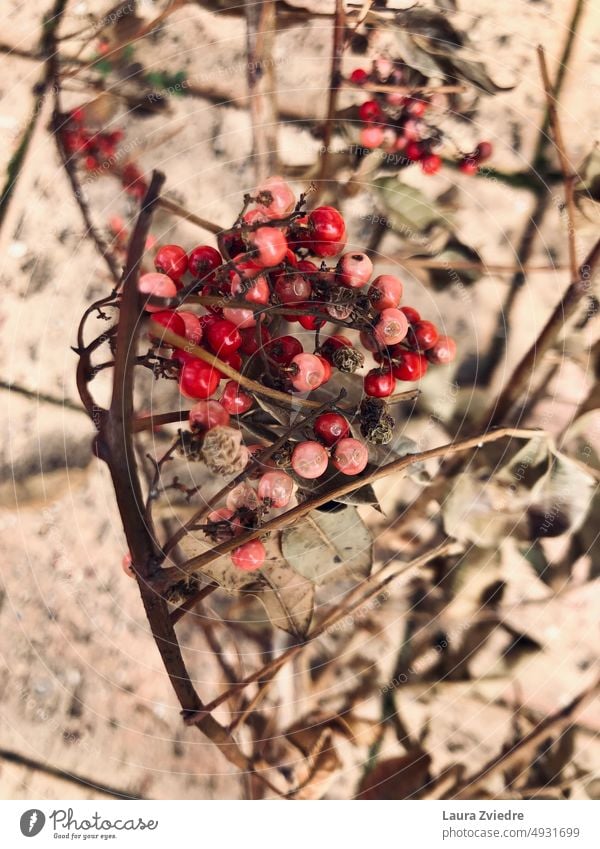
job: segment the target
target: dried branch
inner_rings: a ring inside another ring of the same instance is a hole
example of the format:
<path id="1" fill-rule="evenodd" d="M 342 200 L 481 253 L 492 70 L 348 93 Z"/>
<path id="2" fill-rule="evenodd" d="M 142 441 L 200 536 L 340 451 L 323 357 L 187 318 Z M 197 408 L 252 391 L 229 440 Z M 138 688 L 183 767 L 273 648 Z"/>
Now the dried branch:
<path id="1" fill-rule="evenodd" d="M 333 134 L 339 90 L 342 83 L 341 67 L 344 49 L 345 19 L 344 0 L 336 0 L 335 7 L 335 15 L 333 23 L 333 40 L 327 116 L 324 127 L 323 140 L 323 150 L 317 187 L 317 195 L 322 192 L 323 186 L 328 177 L 329 165 L 329 156 Z"/>
<path id="2" fill-rule="evenodd" d="M 215 224 L 205 219 L 186 209 L 182 206 L 162 196 L 157 201 L 158 206 L 185 220 L 186 220 L 211 233 L 218 235 L 223 232 L 227 228 L 222 228 Z"/>
<path id="3" fill-rule="evenodd" d="M 276 9 L 274 0 L 244 0 L 247 31 L 247 77 L 253 134 L 253 153 L 257 183 L 262 183 L 270 174 L 277 173 L 278 167 L 277 138 L 277 128 L 278 124 L 274 75 L 274 65 L 272 57 L 276 27 Z"/>

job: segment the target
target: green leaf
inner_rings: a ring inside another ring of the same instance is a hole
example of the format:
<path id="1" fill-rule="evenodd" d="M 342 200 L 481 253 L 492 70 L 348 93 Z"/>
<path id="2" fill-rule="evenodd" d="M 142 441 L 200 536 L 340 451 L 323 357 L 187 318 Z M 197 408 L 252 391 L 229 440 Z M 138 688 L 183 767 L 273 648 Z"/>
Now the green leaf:
<path id="1" fill-rule="evenodd" d="M 373 181 L 373 186 L 387 218 L 393 229 L 400 233 L 410 236 L 428 229 L 433 224 L 439 222 L 448 226 L 447 216 L 419 190 L 401 182 L 396 176 L 379 178 Z"/>
<path id="2" fill-rule="evenodd" d="M 283 531 L 281 537 L 281 546 L 284 557 L 297 572 L 318 585 L 341 579 L 361 580 L 370 574 L 373 558 L 373 542 L 372 535 L 359 516 L 355 507 L 348 506 L 342 510 L 334 513 L 321 513 L 314 511 L 304 520 Z"/>

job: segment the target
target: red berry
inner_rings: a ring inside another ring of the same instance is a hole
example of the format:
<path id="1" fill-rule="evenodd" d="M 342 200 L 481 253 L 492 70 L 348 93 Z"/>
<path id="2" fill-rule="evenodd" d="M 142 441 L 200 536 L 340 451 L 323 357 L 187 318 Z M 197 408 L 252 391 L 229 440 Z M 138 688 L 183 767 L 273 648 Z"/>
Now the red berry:
<path id="1" fill-rule="evenodd" d="M 239 372 L 242 366 L 242 360 L 241 356 L 238 351 L 234 351 L 226 354 L 221 352 L 218 356 L 218 359 L 230 366 L 232 368 Z M 219 371 L 220 377 L 225 377 L 228 376 Z"/>
<path id="2" fill-rule="evenodd" d="M 291 382 L 295 390 L 302 392 L 308 392 L 315 389 L 323 383 L 325 376 L 325 368 L 320 358 L 313 354 L 305 353 L 301 353 L 294 356 L 290 364 L 295 369 L 291 376 Z"/>
<path id="3" fill-rule="evenodd" d="M 401 299 L 403 292 L 403 284 L 398 278 L 392 275 L 380 275 L 372 282 L 368 293 L 370 302 L 376 311 L 381 312 L 385 309 L 397 307 Z"/>
<path id="4" fill-rule="evenodd" d="M 372 123 L 381 119 L 383 115 L 381 107 L 376 100 L 369 100 L 362 103 L 359 108 L 359 119 L 365 123 Z"/>
<path id="5" fill-rule="evenodd" d="M 177 312 L 169 310 L 163 310 L 152 313 L 152 321 L 157 323 L 176 334 L 183 337 L 185 336 L 186 328 L 184 320 Z M 158 341 L 161 341 L 161 337 L 158 335 Z"/>
<path id="6" fill-rule="evenodd" d="M 306 441 L 300 443 L 294 448 L 291 459 L 291 464 L 294 471 L 301 477 L 308 479 L 315 479 L 321 476 L 326 470 L 328 463 L 328 454 L 320 443 L 313 441 Z"/>
<path id="7" fill-rule="evenodd" d="M 159 271 L 165 273 L 173 279 L 177 280 L 183 276 L 188 268 L 188 258 L 186 253 L 183 248 L 177 245 L 164 245 L 158 251 L 155 256 L 154 261 L 155 268 Z"/>
<path id="8" fill-rule="evenodd" d="M 321 385 L 327 383 L 330 379 L 332 375 L 332 366 L 330 362 L 323 356 L 319 354 L 314 354 L 321 362 L 323 366 L 324 370 L 324 375 L 322 380 Z"/>
<path id="9" fill-rule="evenodd" d="M 351 72 L 349 79 L 353 84 L 358 85 L 363 85 L 367 81 L 369 77 L 369 73 L 365 70 L 361 68 L 358 68 Z"/>
<path id="10" fill-rule="evenodd" d="M 404 313 L 397 309 L 393 308 L 385 308 L 380 314 L 380 319 L 375 326 L 374 331 L 375 338 L 382 346 L 387 346 L 399 343 L 406 337 L 408 330 L 408 321 Z"/>
<path id="11" fill-rule="evenodd" d="M 252 406 L 254 402 L 252 397 L 241 389 L 240 385 L 234 381 L 228 381 L 225 386 L 219 402 L 228 414 L 236 415 L 240 415 L 248 411 Z"/>
<path id="12" fill-rule="evenodd" d="M 431 363 L 438 364 L 446 364 L 450 363 L 455 359 L 456 353 L 456 342 L 450 336 L 439 336 L 438 340 L 432 348 L 428 350 L 426 354 L 427 358 Z"/>
<path id="13" fill-rule="evenodd" d="M 274 508 L 282 508 L 287 506 L 293 494 L 294 483 L 292 477 L 281 471 L 272 471 L 264 474 L 261 478 L 258 484 L 258 496 L 261 501 L 268 500 Z"/>
<path id="14" fill-rule="evenodd" d="M 427 359 L 420 353 L 408 351 L 402 351 L 397 358 L 397 362 L 393 365 L 392 370 L 396 379 L 404 381 L 414 381 L 418 380 L 425 375 L 428 367 Z"/>
<path id="15" fill-rule="evenodd" d="M 342 473 L 348 475 L 354 475 L 358 474 L 364 470 L 368 462 L 368 449 L 364 444 L 353 438 L 342 438 L 335 446 L 332 453 L 332 461 L 334 466 Z"/>
<path id="16" fill-rule="evenodd" d="M 202 279 L 218 268 L 223 262 L 221 255 L 215 248 L 207 245 L 201 245 L 194 248 L 188 255 L 188 268 L 193 277 Z"/>
<path id="17" fill-rule="evenodd" d="M 333 355 L 340 347 L 352 347 L 352 341 L 346 337 L 339 335 L 333 335 L 324 341 L 320 349 L 320 354 L 331 363 L 333 362 Z"/>
<path id="18" fill-rule="evenodd" d="M 336 270 L 339 281 L 345 286 L 352 288 L 359 288 L 365 285 L 369 280 L 373 271 L 373 265 L 369 257 L 364 253 L 349 253 L 343 255 L 339 261 Z"/>
<path id="19" fill-rule="evenodd" d="M 420 314 L 415 308 L 408 306 L 400 307 L 401 312 L 403 312 L 408 320 L 409 324 L 414 324 L 420 320 Z"/>
<path id="20" fill-rule="evenodd" d="M 308 216 L 308 225 L 310 236 L 310 247 L 313 253 L 321 257 L 329 257 L 337 255 L 342 251 L 346 241 L 346 230 L 344 220 L 338 210 L 328 206 L 322 206 L 311 211 Z"/>
<path id="21" fill-rule="evenodd" d="M 409 141 L 404 150 L 405 154 L 408 159 L 412 161 L 418 161 L 422 158 L 423 154 L 423 150 L 421 146 L 418 142 L 414 141 Z"/>
<path id="22" fill-rule="evenodd" d="M 206 340 L 213 351 L 218 354 L 225 355 L 232 353 L 238 350 L 242 343 L 241 337 L 236 325 L 226 319 L 216 319 L 207 326 L 205 333 Z"/>
<path id="23" fill-rule="evenodd" d="M 360 331 L 359 337 L 362 345 L 367 350 L 371 352 L 377 352 L 379 349 L 376 341 L 374 337 L 371 332 Z"/>
<path id="24" fill-rule="evenodd" d="M 436 154 L 431 153 L 422 157 L 420 161 L 420 166 L 425 174 L 434 174 L 438 172 L 442 164 L 441 158 Z"/>
<path id="25" fill-rule="evenodd" d="M 260 346 L 257 340 L 256 328 L 243 328 L 239 330 L 242 339 L 242 343 L 239 350 L 244 354 L 251 355 L 258 351 L 259 347 L 266 346 L 272 338 L 267 328 L 261 325 L 259 329 Z"/>
<path id="26" fill-rule="evenodd" d="M 474 151 L 474 157 L 481 162 L 486 160 L 490 158 L 493 151 L 493 147 L 491 143 L 487 141 L 480 141 Z"/>
<path id="27" fill-rule="evenodd" d="M 272 340 L 265 345 L 268 355 L 277 363 L 287 365 L 292 361 L 294 357 L 303 352 L 303 347 L 300 341 L 292 336 L 282 336 Z"/>
<path id="28" fill-rule="evenodd" d="M 416 347 L 421 350 L 425 351 L 433 347 L 437 342 L 439 335 L 437 328 L 431 321 L 422 320 L 413 324 L 409 332 L 408 337 L 411 347 Z"/>
<path id="29" fill-rule="evenodd" d="M 466 157 L 459 161 L 458 167 L 461 173 L 471 176 L 477 173 L 479 169 L 479 164 L 477 160 L 471 157 Z"/>
<path id="30" fill-rule="evenodd" d="M 138 288 L 139 292 L 146 296 L 169 297 L 174 297 L 177 293 L 177 287 L 171 278 L 164 274 L 156 272 L 149 272 L 140 277 L 138 283 Z M 164 309 L 163 307 L 145 304 L 144 309 L 148 312 L 158 312 Z"/>
<path id="31" fill-rule="evenodd" d="M 210 399 L 198 401 L 190 410 L 189 415 L 189 419 L 190 427 L 194 430 L 208 430 L 216 426 L 228 426 L 230 422 L 230 417 L 229 413 L 219 401 Z"/>
<path id="32" fill-rule="evenodd" d="M 179 387 L 181 394 L 190 399 L 206 399 L 213 395 L 217 388 L 220 380 L 220 375 L 218 371 L 209 364 L 199 359 L 195 359 L 184 363 L 181 370 L 179 383 Z"/>
<path id="33" fill-rule="evenodd" d="M 339 440 L 348 436 L 350 432 L 350 426 L 346 419 L 341 415 L 337 413 L 324 413 L 316 418 L 313 426 L 316 437 L 328 446 L 332 446 Z"/>
<path id="34" fill-rule="evenodd" d="M 254 246 L 258 253 L 257 260 L 264 267 L 271 267 L 279 265 L 283 260 L 286 255 L 288 247 L 286 239 L 282 231 L 274 227 L 263 227 L 258 229 L 250 235 L 249 240 Z"/>
<path id="35" fill-rule="evenodd" d="M 296 317 L 299 324 L 306 330 L 315 330 L 322 326 L 326 323 L 325 319 L 320 318 L 316 315 L 312 314 L 307 314 L 303 315 L 300 315 Z"/>
<path id="36" fill-rule="evenodd" d="M 266 556 L 266 552 L 264 546 L 260 540 L 252 540 L 243 544 L 232 551 L 231 558 L 234 566 L 243 571 L 254 571 L 260 568 L 264 563 Z"/>
<path id="37" fill-rule="evenodd" d="M 368 396 L 381 398 L 390 396 L 394 391 L 396 381 L 394 376 L 390 370 L 373 369 L 365 375 L 364 382 L 364 391 Z"/>

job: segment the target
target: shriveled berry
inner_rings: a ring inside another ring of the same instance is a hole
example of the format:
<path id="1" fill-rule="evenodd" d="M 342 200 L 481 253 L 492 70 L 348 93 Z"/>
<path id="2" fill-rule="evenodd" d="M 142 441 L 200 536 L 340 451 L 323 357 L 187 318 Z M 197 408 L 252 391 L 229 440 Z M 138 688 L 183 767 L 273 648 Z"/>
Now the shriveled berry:
<path id="1" fill-rule="evenodd" d="M 199 245 L 192 250 L 188 256 L 188 268 L 193 277 L 201 279 L 209 275 L 223 263 L 222 257 L 218 250 L 208 245 Z"/>
<path id="2" fill-rule="evenodd" d="M 179 387 L 181 394 L 190 399 L 206 399 L 211 397 L 217 389 L 220 379 L 220 375 L 218 371 L 209 364 L 199 359 L 195 359 L 184 363 L 181 370 L 179 383 Z"/>
<path id="3" fill-rule="evenodd" d="M 220 402 L 212 399 L 199 401 L 190 409 L 189 416 L 190 427 L 194 430 L 208 430 L 213 427 L 218 426 L 228 426 L 230 421 L 230 415 Z"/>
<path id="4" fill-rule="evenodd" d="M 255 571 L 262 567 L 265 561 L 266 553 L 264 546 L 260 540 L 252 540 L 234 549 L 231 554 L 231 558 L 234 566 L 243 571 Z"/>
<path id="5" fill-rule="evenodd" d="M 315 479 L 321 476 L 326 470 L 328 463 L 328 455 L 324 448 L 319 442 L 313 441 L 306 441 L 298 444 L 293 451 L 291 461 L 292 467 L 295 473 L 304 478 L 309 479 Z"/>
<path id="6" fill-rule="evenodd" d="M 177 245 L 163 245 L 155 255 L 154 264 L 157 271 L 161 272 L 176 280 L 182 277 L 188 269 L 188 258 L 184 249 Z"/>
<path id="7" fill-rule="evenodd" d="M 138 289 L 141 294 L 148 297 L 153 296 L 166 298 L 173 297 L 177 294 L 177 288 L 173 280 L 165 274 L 157 272 L 150 272 L 140 276 L 138 283 Z M 143 308 L 148 312 L 158 312 L 163 310 L 164 308 L 160 306 L 154 306 L 148 303 Z"/>
<path id="8" fill-rule="evenodd" d="M 243 391 L 238 383 L 234 381 L 228 381 L 224 388 L 220 403 L 227 412 L 233 415 L 240 415 L 248 411 L 253 406 L 253 398 L 247 393 Z"/>
<path id="9" fill-rule="evenodd" d="M 282 231 L 274 227 L 262 227 L 251 233 L 249 240 L 255 248 L 257 252 L 257 261 L 264 267 L 273 267 L 279 265 L 283 260 L 286 254 L 288 248 L 287 241 Z"/>
<path id="10" fill-rule="evenodd" d="M 379 320 L 374 329 L 374 335 L 381 345 L 387 346 L 399 343 L 405 338 L 408 331 L 408 321 L 404 313 L 398 309 L 392 308 L 387 308 L 381 311 Z"/>
<path id="11" fill-rule="evenodd" d="M 322 344 L 319 351 L 320 354 L 331 363 L 333 363 L 333 354 L 342 347 L 353 348 L 352 341 L 348 338 L 340 334 L 336 334 L 326 339 Z"/>
<path id="12" fill-rule="evenodd" d="M 427 359 L 432 363 L 437 364 L 446 364 L 450 363 L 455 359 L 456 353 L 456 343 L 453 338 L 446 336 L 439 336 L 438 340 L 435 345 L 426 352 Z"/>
<path id="13" fill-rule="evenodd" d="M 292 496 L 294 487 L 294 483 L 292 478 L 284 472 L 278 471 L 272 471 L 264 474 L 260 479 L 258 485 L 258 496 L 261 501 L 269 501 L 274 508 L 282 508 L 287 506 Z"/>
<path id="14" fill-rule="evenodd" d="M 308 216 L 308 226 L 310 237 L 310 248 L 317 256 L 324 257 L 335 256 L 341 252 L 346 242 L 346 229 L 343 217 L 335 208 L 328 206 L 321 206 L 311 211 Z"/>
<path id="15" fill-rule="evenodd" d="M 372 369 L 365 375 L 364 382 L 364 390 L 367 395 L 380 398 L 387 397 L 394 393 L 395 383 L 395 378 L 391 370 L 385 369 Z"/>
<path id="16" fill-rule="evenodd" d="M 294 370 L 290 379 L 295 390 L 302 392 L 308 392 L 315 389 L 322 384 L 325 376 L 325 370 L 323 364 L 319 358 L 313 354 L 305 353 L 300 353 L 292 358 L 290 365 Z"/>
<path id="17" fill-rule="evenodd" d="M 368 462 L 368 449 L 363 443 L 353 438 L 343 438 L 334 446 L 332 454 L 332 461 L 334 466 L 341 472 L 346 475 L 356 475 L 362 472 L 365 468 Z"/>
<path id="18" fill-rule="evenodd" d="M 399 278 L 392 275 L 379 275 L 372 283 L 368 292 L 369 299 L 373 307 L 376 311 L 381 312 L 385 309 L 396 308 L 400 302 L 403 292 L 403 285 Z"/>
<path id="19" fill-rule="evenodd" d="M 206 327 L 205 338 L 208 344 L 213 351 L 218 354 L 228 354 L 238 350 L 242 343 L 240 334 L 236 326 L 230 321 L 226 319 L 217 319 Z"/>
<path id="20" fill-rule="evenodd" d="M 345 286 L 352 288 L 359 288 L 365 285 L 369 280 L 373 271 L 373 265 L 369 257 L 364 253 L 349 253 L 343 255 L 340 259 L 337 266 L 337 276 L 339 281 Z"/>
<path id="21" fill-rule="evenodd" d="M 341 414 L 335 413 L 324 413 L 316 418 L 313 427 L 316 437 L 328 446 L 332 446 L 338 441 L 348 436 L 350 432 L 350 427 L 348 422 Z"/>
<path id="22" fill-rule="evenodd" d="M 256 492 L 248 482 L 244 481 L 229 491 L 226 498 L 226 506 L 233 511 L 239 510 L 241 508 L 246 508 L 254 511 L 258 506 L 258 498 Z"/>
<path id="23" fill-rule="evenodd" d="M 404 351 L 396 357 L 392 369 L 394 377 L 399 380 L 406 381 L 414 381 L 418 380 L 425 375 L 428 367 L 428 362 L 424 355 L 417 352 L 408 351 Z"/>

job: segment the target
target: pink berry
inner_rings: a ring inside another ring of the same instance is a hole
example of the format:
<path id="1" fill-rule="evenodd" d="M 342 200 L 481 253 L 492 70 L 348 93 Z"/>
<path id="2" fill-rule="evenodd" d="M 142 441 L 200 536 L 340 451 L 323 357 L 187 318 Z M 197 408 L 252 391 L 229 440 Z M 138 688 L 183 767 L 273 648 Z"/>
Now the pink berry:
<path id="1" fill-rule="evenodd" d="M 353 438 L 341 439 L 334 447 L 332 457 L 332 462 L 337 469 L 344 474 L 349 475 L 354 475 L 358 474 L 364 470 L 368 462 L 368 449 L 364 444 Z"/>
<path id="2" fill-rule="evenodd" d="M 128 551 L 123 556 L 121 565 L 124 572 L 128 577 L 135 578 L 135 573 L 132 564 L 132 557 L 130 552 Z"/>
<path id="3" fill-rule="evenodd" d="M 380 147 L 384 139 L 385 133 L 383 127 L 376 125 L 371 126 L 366 126 L 361 129 L 359 136 L 359 140 L 361 145 L 366 148 L 373 149 Z"/>
<path id="4" fill-rule="evenodd" d="M 397 309 L 393 308 L 386 308 L 380 312 L 380 320 L 375 326 L 374 331 L 374 335 L 381 345 L 386 346 L 396 344 L 400 342 L 406 337 L 408 330 L 408 321 L 404 313 Z"/>
<path id="5" fill-rule="evenodd" d="M 427 359 L 432 363 L 437 364 L 446 364 L 450 363 L 455 359 L 456 353 L 456 342 L 450 336 L 439 336 L 435 345 L 426 352 Z"/>
<path id="6" fill-rule="evenodd" d="M 266 552 L 264 546 L 260 540 L 252 540 L 244 544 L 233 550 L 231 557 L 234 566 L 239 569 L 245 571 L 254 571 L 260 568 L 264 563 L 266 556 Z"/>
<path id="7" fill-rule="evenodd" d="M 292 373 L 291 380 L 294 389 L 300 392 L 308 392 L 315 389 L 323 383 L 325 376 L 325 370 L 323 364 L 319 358 L 315 355 L 307 353 L 300 353 L 293 357 L 290 365 L 295 368 L 295 373 Z"/>
<path id="8" fill-rule="evenodd" d="M 265 192 L 269 192 L 273 198 L 268 205 L 259 205 L 259 209 L 264 212 L 270 218 L 279 218 L 283 217 L 292 210 L 295 204 L 295 196 L 293 190 L 281 176 L 272 176 L 263 182 L 256 190 L 256 195 Z"/>
<path id="9" fill-rule="evenodd" d="M 438 172 L 442 164 L 442 161 L 439 155 L 431 153 L 422 157 L 420 161 L 420 166 L 425 174 L 434 174 Z"/>
<path id="10" fill-rule="evenodd" d="M 225 386 L 220 401 L 221 404 L 227 412 L 233 415 L 240 415 L 248 411 L 252 406 L 254 402 L 252 397 L 241 389 L 239 384 L 234 381 L 229 381 Z"/>
<path id="11" fill-rule="evenodd" d="M 284 472 L 278 471 L 264 473 L 258 484 L 258 496 L 261 501 L 267 500 L 276 508 L 282 508 L 288 505 L 293 493 L 294 482 L 292 478 Z"/>
<path id="12" fill-rule="evenodd" d="M 192 407 L 189 413 L 189 420 L 191 429 L 208 430 L 216 426 L 228 426 L 230 422 L 230 417 L 229 413 L 218 400 L 201 400 Z"/>
<path id="13" fill-rule="evenodd" d="M 343 255 L 338 262 L 337 271 L 339 281 L 344 285 L 351 288 L 359 288 L 365 285 L 369 280 L 373 271 L 373 265 L 368 256 L 364 253 L 349 253 Z"/>
<path id="14" fill-rule="evenodd" d="M 306 441 L 298 444 L 294 449 L 291 460 L 292 468 L 300 477 L 308 479 L 314 479 L 320 477 L 326 470 L 328 463 L 328 454 L 322 445 L 315 441 Z"/>
<path id="15" fill-rule="evenodd" d="M 273 267 L 279 265 L 283 260 L 286 254 L 288 248 L 287 241 L 282 231 L 274 227 L 263 227 L 258 229 L 250 235 L 249 239 L 256 249 L 258 253 L 257 260 L 264 267 Z"/>
<path id="16" fill-rule="evenodd" d="M 256 317 L 254 311 L 249 309 L 225 307 L 223 310 L 224 317 L 235 325 L 240 329 L 250 328 L 256 326 Z"/>
<path id="17" fill-rule="evenodd" d="M 372 282 L 368 293 L 370 302 L 376 311 L 381 312 L 386 309 L 392 308 L 396 308 L 400 302 L 403 292 L 403 284 L 398 278 L 392 275 L 380 275 Z"/>
<path id="18" fill-rule="evenodd" d="M 264 276 L 254 277 L 250 282 L 242 281 L 239 275 L 235 274 L 232 279 L 231 288 L 231 293 L 240 298 L 252 303 L 267 304 L 270 298 L 270 291 L 268 283 Z"/>
<path id="19" fill-rule="evenodd" d="M 234 511 L 226 507 L 222 507 L 210 512 L 207 516 L 207 522 L 214 522 L 229 521 L 233 515 Z"/>
<path id="20" fill-rule="evenodd" d="M 173 280 L 165 274 L 157 272 L 149 272 L 140 277 L 138 283 L 138 289 L 141 295 L 162 297 L 166 298 L 173 297 L 177 294 L 177 287 Z M 157 312 L 165 309 L 160 306 L 154 306 L 149 304 L 145 304 L 144 309 L 148 312 Z"/>
<path id="21" fill-rule="evenodd" d="M 202 338 L 202 324 L 198 316 L 192 312 L 184 311 L 180 311 L 178 314 L 184 323 L 184 332 L 183 334 L 188 341 L 195 345 L 199 344 Z"/>

